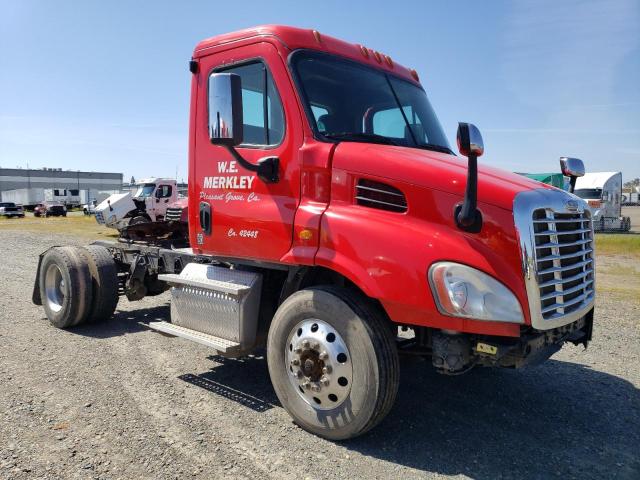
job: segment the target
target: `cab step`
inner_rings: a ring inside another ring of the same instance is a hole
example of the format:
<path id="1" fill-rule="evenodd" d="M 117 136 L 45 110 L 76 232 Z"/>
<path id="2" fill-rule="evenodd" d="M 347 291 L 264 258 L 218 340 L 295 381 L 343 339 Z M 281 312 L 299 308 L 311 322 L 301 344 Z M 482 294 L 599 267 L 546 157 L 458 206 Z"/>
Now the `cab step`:
<path id="1" fill-rule="evenodd" d="M 167 322 L 162 321 L 150 322 L 148 325 L 151 329 L 173 336 L 184 338 L 210 347 L 223 354 L 235 354 L 240 348 L 240 343 L 221 338 Z"/>

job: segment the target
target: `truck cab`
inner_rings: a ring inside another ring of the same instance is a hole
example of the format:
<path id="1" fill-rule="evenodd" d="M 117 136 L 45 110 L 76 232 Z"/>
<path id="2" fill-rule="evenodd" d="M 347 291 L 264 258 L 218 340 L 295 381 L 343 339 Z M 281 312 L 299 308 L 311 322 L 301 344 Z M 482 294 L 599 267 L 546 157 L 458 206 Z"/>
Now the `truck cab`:
<path id="1" fill-rule="evenodd" d="M 192 76 L 189 139 L 188 248 L 163 247 L 135 242 L 100 242 L 88 247 L 55 247 L 41 256 L 33 302 L 42 303 L 52 324 L 61 328 L 110 317 L 120 293 L 132 301 L 171 289 L 171 319 L 149 323 L 150 328 L 212 347 L 222 355 L 241 356 L 265 346 L 270 378 L 281 404 L 302 428 L 331 440 L 350 439 L 373 428 L 391 409 L 399 386 L 399 354 L 425 356 L 439 374 L 460 375 L 480 366 L 515 368 L 541 363 L 567 342 L 586 345 L 591 340 L 595 297 L 594 245 L 591 212 L 584 200 L 570 193 L 478 162 L 485 150 L 480 132 L 472 123 L 458 123 L 456 156 L 448 142 L 417 73 L 376 50 L 332 38 L 317 31 L 281 26 L 261 26 L 207 39 L 197 45 L 188 66 Z M 128 222 L 163 206 L 169 191 L 156 180 L 145 183 L 133 198 L 102 203 L 96 216 L 108 219 L 118 207 Z M 562 157 L 561 166 L 572 187 L 585 170 L 580 159 Z M 59 295 L 71 285 L 94 285 L 92 290 Z"/>
<path id="2" fill-rule="evenodd" d="M 154 178 L 143 179 L 138 185 L 134 193 L 129 192 L 115 194 L 108 197 L 95 208 L 96 221 L 109 227 L 121 230 L 127 226 L 143 223 L 162 221 L 166 215 L 167 207 L 178 199 L 177 184 L 176 179 L 160 178 Z"/>
<path id="3" fill-rule="evenodd" d="M 631 224 L 630 217 L 623 217 L 621 207 L 623 202 L 622 189 L 622 172 L 594 172 L 588 173 L 576 181 L 576 187 L 574 193 L 587 202 L 592 212 L 592 216 L 595 230 L 600 231 L 610 230 L 629 231 Z"/>

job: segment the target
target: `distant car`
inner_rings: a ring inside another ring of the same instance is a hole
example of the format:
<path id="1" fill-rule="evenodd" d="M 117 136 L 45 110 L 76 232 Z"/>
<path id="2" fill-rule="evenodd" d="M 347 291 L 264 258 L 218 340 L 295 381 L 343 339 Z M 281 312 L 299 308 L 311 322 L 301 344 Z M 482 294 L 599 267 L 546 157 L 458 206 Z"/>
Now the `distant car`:
<path id="1" fill-rule="evenodd" d="M 84 205 L 83 206 L 83 213 L 86 215 L 91 215 L 95 214 L 98 203 L 96 199 Z"/>
<path id="2" fill-rule="evenodd" d="M 22 205 L 17 205 L 12 202 L 0 202 L 0 215 L 9 218 L 14 217 L 18 217 L 23 218 L 25 215 Z"/>
<path id="3" fill-rule="evenodd" d="M 61 204 L 45 202 L 37 205 L 34 210 L 34 216 L 39 217 L 62 216 L 67 217 L 67 211 L 65 206 Z"/>

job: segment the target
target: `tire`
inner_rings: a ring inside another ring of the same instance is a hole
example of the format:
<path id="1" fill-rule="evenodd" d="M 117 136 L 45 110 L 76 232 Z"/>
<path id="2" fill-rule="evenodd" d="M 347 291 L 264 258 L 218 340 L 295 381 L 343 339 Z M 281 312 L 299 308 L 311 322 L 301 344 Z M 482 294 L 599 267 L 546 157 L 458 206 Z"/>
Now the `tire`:
<path id="1" fill-rule="evenodd" d="M 54 247 L 45 254 L 41 264 L 40 271 L 39 286 L 46 315 L 53 326 L 60 328 L 66 328 L 78 325 L 85 321 L 91 305 L 91 278 L 88 266 L 79 247 Z"/>
<path id="2" fill-rule="evenodd" d="M 98 245 L 89 245 L 81 249 L 83 255 L 89 267 L 91 277 L 92 293 L 92 299 L 90 308 L 87 317 L 87 321 L 93 323 L 101 322 L 109 319 L 113 314 L 115 310 L 119 299 L 118 292 L 118 285 L 117 268 L 114 259 L 106 248 Z"/>
<path id="3" fill-rule="evenodd" d="M 344 440 L 363 434 L 375 426 L 387 415 L 394 403 L 399 383 L 399 364 L 395 340 L 385 316 L 363 295 L 333 286 L 324 286 L 302 290 L 290 296 L 278 309 L 270 326 L 267 343 L 267 359 L 272 384 L 281 403 L 297 424 L 311 433 L 330 440 Z M 322 368 L 322 376 L 318 381 L 316 368 Z M 346 355 L 341 360 L 339 351 L 344 349 Z M 304 346 L 307 337 L 311 343 Z"/>
<path id="4" fill-rule="evenodd" d="M 134 225 L 146 223 L 149 223 L 150 221 L 149 219 L 141 215 L 134 217 L 130 220 L 128 225 Z"/>

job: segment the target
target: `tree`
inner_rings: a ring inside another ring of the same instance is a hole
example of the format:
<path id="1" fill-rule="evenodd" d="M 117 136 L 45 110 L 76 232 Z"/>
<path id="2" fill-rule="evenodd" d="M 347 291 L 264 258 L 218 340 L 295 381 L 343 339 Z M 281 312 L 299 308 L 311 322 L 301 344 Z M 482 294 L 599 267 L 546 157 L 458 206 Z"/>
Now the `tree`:
<path id="1" fill-rule="evenodd" d="M 631 188 L 640 186 L 640 178 L 635 178 L 635 179 L 625 182 L 624 185 L 625 188 Z"/>
<path id="2" fill-rule="evenodd" d="M 130 184 L 133 185 L 136 183 L 134 176 L 132 176 L 130 180 Z"/>

